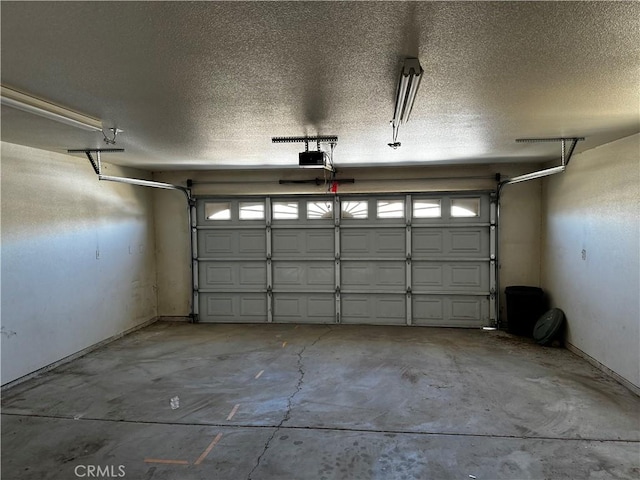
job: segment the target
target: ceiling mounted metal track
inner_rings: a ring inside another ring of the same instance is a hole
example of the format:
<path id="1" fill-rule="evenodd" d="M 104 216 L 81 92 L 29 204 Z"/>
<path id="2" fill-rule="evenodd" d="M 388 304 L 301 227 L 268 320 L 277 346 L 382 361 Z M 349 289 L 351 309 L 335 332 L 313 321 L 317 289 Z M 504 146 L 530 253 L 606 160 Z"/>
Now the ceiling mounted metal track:
<path id="1" fill-rule="evenodd" d="M 305 143 L 305 149 L 307 152 L 309 148 L 309 142 L 317 142 L 317 149 L 320 150 L 320 143 L 328 143 L 334 145 L 338 142 L 338 136 L 304 136 L 302 137 L 272 137 L 272 143 Z"/>
<path id="2" fill-rule="evenodd" d="M 297 143 L 314 141 L 324 143 L 337 143 L 339 137 L 335 136 L 306 136 L 302 137 L 272 137 L 272 143 Z"/>

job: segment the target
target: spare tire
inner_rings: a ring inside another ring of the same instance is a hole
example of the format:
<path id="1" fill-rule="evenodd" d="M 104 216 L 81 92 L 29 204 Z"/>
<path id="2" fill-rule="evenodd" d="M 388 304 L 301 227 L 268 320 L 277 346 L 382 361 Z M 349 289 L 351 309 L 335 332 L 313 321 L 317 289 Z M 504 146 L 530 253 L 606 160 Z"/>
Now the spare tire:
<path id="1" fill-rule="evenodd" d="M 534 340 L 539 344 L 545 346 L 550 345 L 555 340 L 561 340 L 565 319 L 564 312 L 558 308 L 553 308 L 540 317 L 536 323 L 534 328 L 533 335 Z"/>

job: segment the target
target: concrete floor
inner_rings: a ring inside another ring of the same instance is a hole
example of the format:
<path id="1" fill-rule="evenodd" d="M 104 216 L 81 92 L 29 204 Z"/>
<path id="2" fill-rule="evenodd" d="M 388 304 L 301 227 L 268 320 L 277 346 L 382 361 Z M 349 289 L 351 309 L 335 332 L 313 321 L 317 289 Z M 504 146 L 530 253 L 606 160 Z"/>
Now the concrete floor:
<path id="1" fill-rule="evenodd" d="M 153 480 L 428 479 L 640 479 L 640 398 L 566 350 L 541 347 L 507 333 L 472 330 L 393 327 L 260 325 L 193 325 L 181 323 L 158 323 L 5 392 L 2 401 L 2 475 L 8 479 L 124 478 Z M 179 408 L 170 407 L 173 397 L 179 397 Z"/>

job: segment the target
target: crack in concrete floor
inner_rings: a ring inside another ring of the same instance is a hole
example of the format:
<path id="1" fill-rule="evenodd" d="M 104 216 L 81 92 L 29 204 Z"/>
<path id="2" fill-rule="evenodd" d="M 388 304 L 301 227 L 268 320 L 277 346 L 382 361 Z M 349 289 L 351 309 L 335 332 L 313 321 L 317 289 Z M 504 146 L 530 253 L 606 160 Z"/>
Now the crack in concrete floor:
<path id="1" fill-rule="evenodd" d="M 293 400 L 297 394 L 301 391 L 304 380 L 305 372 L 303 366 L 303 361 L 302 357 L 307 348 L 310 348 L 314 346 L 325 336 L 332 332 L 332 328 L 327 326 L 328 330 L 319 335 L 311 344 L 303 346 L 303 347 L 297 354 L 297 365 L 299 376 L 295 390 L 287 399 L 287 407 L 284 416 L 265 443 L 263 450 L 258 457 L 254 466 L 247 476 L 247 480 L 252 480 L 252 476 L 259 466 L 262 459 L 269 448 L 270 444 L 286 422 L 290 419 Z"/>

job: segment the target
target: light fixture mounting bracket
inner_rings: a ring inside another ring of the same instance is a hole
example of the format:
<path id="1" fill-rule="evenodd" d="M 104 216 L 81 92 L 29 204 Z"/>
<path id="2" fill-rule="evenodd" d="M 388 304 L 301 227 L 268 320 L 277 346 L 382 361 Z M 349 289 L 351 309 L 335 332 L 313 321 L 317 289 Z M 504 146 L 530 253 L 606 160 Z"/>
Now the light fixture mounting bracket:
<path id="1" fill-rule="evenodd" d="M 102 131 L 104 139 L 104 142 L 109 145 L 113 145 L 116 144 L 116 138 L 118 134 L 123 132 L 124 131 L 116 127 L 112 127 L 107 129 L 108 130 L 112 133 L 112 137 L 111 138 L 107 137 L 107 135 L 104 130 Z"/>

